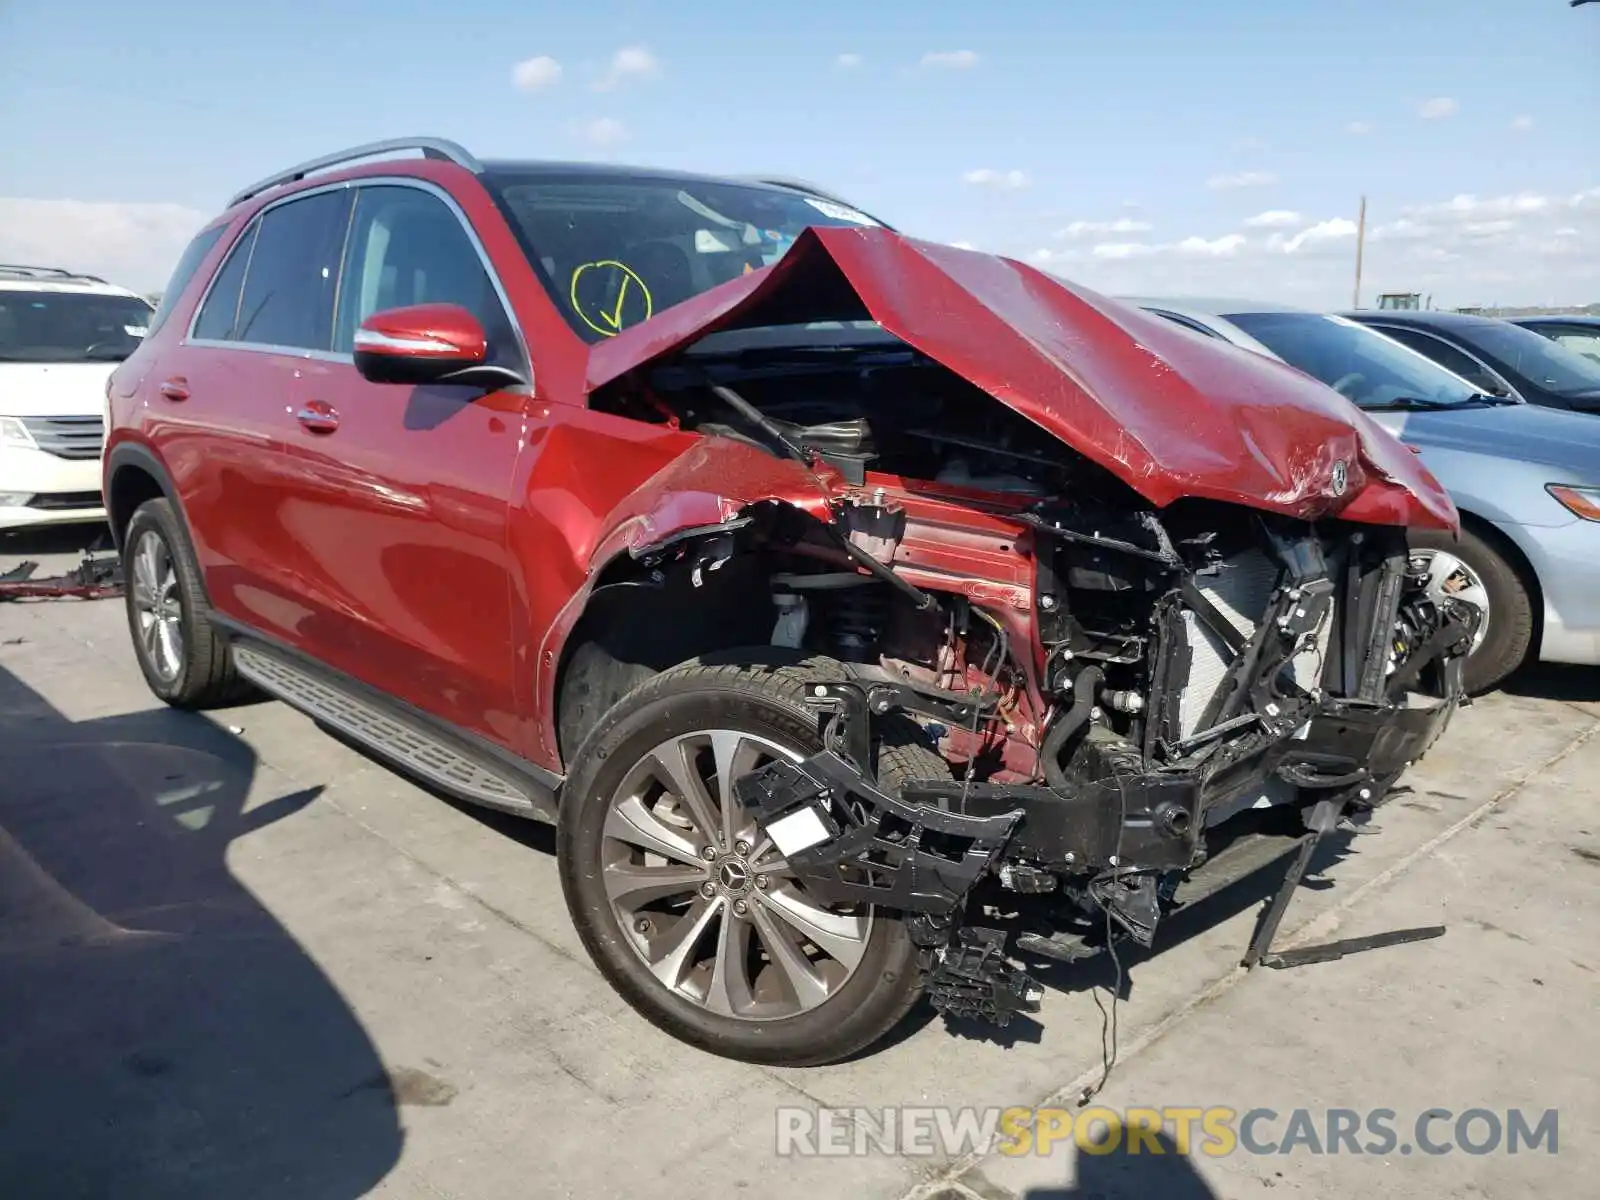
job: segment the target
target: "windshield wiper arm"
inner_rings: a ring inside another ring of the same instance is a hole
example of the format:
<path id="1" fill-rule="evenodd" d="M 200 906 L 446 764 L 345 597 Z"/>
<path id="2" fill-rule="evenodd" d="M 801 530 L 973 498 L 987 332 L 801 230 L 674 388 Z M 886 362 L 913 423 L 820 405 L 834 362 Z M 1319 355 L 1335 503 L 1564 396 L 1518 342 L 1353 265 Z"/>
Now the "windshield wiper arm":
<path id="1" fill-rule="evenodd" d="M 1402 395 L 1390 398 L 1379 403 L 1366 406 L 1373 409 L 1425 410 L 1427 411 L 1453 409 L 1470 401 L 1445 402 L 1422 397 Z"/>

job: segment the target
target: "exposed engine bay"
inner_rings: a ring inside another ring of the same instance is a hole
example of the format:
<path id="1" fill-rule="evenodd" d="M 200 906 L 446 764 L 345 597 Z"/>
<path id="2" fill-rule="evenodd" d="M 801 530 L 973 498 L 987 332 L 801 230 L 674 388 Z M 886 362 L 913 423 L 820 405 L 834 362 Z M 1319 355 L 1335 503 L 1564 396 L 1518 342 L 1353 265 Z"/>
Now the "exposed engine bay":
<path id="1" fill-rule="evenodd" d="M 654 569 L 688 571 L 699 588 L 737 560 L 765 591 L 770 643 L 849 663 L 851 682 L 819 681 L 812 691 L 828 749 L 799 763 L 777 762 L 740 779 L 737 794 L 820 899 L 902 910 L 929 958 L 932 1002 L 947 1012 L 1003 1021 L 1037 1006 L 1034 985 L 1010 960 L 1013 952 L 1070 962 L 1125 937 L 1147 947 L 1186 886 L 1229 858 L 1228 849 L 1270 815 L 1306 841 L 1379 805 L 1401 772 L 1434 742 L 1463 698 L 1459 669 L 1481 615 L 1459 600 L 1432 601 L 1408 561 L 1403 529 L 1329 519 L 1309 522 L 1219 501 L 1185 500 L 1158 510 L 1116 478 L 990 395 L 900 342 L 693 354 L 618 384 L 596 399 L 617 410 L 761 447 L 816 471 L 832 520 L 822 521 L 777 502 L 755 505 L 721 528 L 639 552 Z M 875 723 L 894 714 L 914 720 L 950 767 L 950 777 L 881 790 L 874 771 Z"/>

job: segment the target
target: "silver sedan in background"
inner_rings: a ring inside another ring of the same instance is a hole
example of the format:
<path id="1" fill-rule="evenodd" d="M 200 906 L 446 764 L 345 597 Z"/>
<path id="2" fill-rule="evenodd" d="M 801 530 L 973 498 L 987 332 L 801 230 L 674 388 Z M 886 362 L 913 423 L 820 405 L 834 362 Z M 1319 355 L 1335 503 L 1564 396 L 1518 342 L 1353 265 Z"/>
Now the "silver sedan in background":
<path id="1" fill-rule="evenodd" d="M 1192 331 L 1281 359 L 1344 394 L 1415 450 L 1452 496 L 1463 518 L 1461 539 L 1417 531 L 1412 537 L 1413 558 L 1426 568 L 1436 588 L 1479 603 L 1487 616 L 1464 670 L 1467 687 L 1476 693 L 1496 685 L 1527 659 L 1600 665 L 1600 419 L 1489 395 L 1397 341 L 1342 317 L 1249 301 L 1123 298 Z"/>

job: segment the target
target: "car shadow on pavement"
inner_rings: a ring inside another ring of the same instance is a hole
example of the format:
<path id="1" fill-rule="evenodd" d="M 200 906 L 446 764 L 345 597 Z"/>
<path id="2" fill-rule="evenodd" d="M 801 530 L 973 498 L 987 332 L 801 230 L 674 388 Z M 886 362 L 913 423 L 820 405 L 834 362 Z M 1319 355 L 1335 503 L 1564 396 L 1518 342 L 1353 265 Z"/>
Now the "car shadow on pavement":
<path id="1" fill-rule="evenodd" d="M 224 856 L 235 841 L 306 807 L 320 788 L 245 805 L 257 765 L 251 749 L 201 717 L 164 709 L 74 723 L 0 667 L 0 1193 L 20 1197 L 354 1197 L 367 1193 L 397 1162 L 403 1141 L 392 1087 L 376 1049 L 338 990 L 289 933 L 231 873 Z"/>
<path id="2" fill-rule="evenodd" d="M 1120 1138 L 1114 1150 L 1098 1153 L 1076 1152 L 1074 1181 L 1071 1185 L 1035 1187 L 1024 1192 L 1022 1200 L 1199 1200 L 1212 1200 L 1216 1195 L 1166 1133 L 1158 1131 L 1152 1138 L 1161 1147 L 1158 1154 L 1142 1144 L 1135 1153 L 1129 1150 L 1126 1138 Z"/>
<path id="3" fill-rule="evenodd" d="M 1509 695 L 1584 704 L 1600 703 L 1600 668 L 1594 667 L 1552 663 L 1537 663 L 1525 667 L 1506 680 L 1501 689 Z"/>

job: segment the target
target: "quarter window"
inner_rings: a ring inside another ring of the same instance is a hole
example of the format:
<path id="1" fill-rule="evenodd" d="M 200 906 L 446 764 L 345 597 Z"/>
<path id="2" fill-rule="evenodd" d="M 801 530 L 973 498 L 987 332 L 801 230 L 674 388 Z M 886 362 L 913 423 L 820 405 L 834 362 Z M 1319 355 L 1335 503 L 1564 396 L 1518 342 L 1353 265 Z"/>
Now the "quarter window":
<path id="1" fill-rule="evenodd" d="M 241 290 L 259 224 L 253 223 L 233 248 L 217 274 L 195 321 L 193 338 L 205 340 L 234 340 L 240 306 Z"/>
<path id="2" fill-rule="evenodd" d="M 335 351 L 351 352 L 355 330 L 373 312 L 431 302 L 463 306 L 480 321 L 488 337 L 488 362 L 515 368 L 520 357 L 513 327 L 473 243 L 455 212 L 434 194 L 410 186 L 376 185 L 359 189 L 344 263 L 334 343 Z"/>
<path id="3" fill-rule="evenodd" d="M 226 230 L 226 225 L 219 225 L 202 231 L 193 238 L 180 258 L 154 312 L 148 323 L 148 336 L 154 334 L 165 321 L 187 287 L 204 259 Z"/>
<path id="4" fill-rule="evenodd" d="M 332 332 L 334 296 L 338 285 L 339 260 L 348 222 L 351 191 L 342 189 L 314 194 L 270 208 L 261 216 L 242 291 L 234 335 L 241 342 L 313 350 L 329 350 Z"/>

